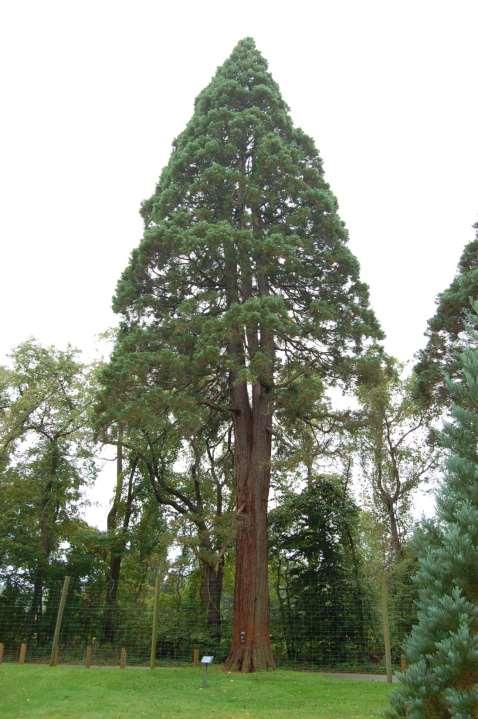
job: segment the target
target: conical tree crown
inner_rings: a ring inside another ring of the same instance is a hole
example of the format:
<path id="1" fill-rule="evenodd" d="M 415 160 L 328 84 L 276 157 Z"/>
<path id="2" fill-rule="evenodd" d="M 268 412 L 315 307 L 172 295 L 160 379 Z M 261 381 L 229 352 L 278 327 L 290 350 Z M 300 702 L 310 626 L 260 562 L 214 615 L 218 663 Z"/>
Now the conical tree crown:
<path id="1" fill-rule="evenodd" d="M 359 279 L 359 263 L 346 246 L 347 232 L 337 213 L 337 202 L 324 179 L 321 161 L 312 140 L 293 126 L 288 109 L 252 39 L 243 39 L 196 100 L 193 118 L 173 145 L 173 152 L 153 196 L 142 206 L 146 234 L 119 283 L 113 307 L 125 316 L 125 327 L 141 331 L 142 352 L 148 347 L 160 360 L 162 381 L 175 387 L 188 386 L 203 387 L 214 375 L 216 389 L 227 373 L 271 387 L 280 374 L 287 383 L 288 397 L 298 407 L 307 397 L 311 403 L 320 387 L 309 377 L 316 368 L 322 376 L 345 375 L 348 360 L 361 348 L 363 337 L 380 335 L 377 323 L 368 306 L 368 289 Z M 291 381 L 291 376 L 307 365 L 299 380 Z"/>
<path id="2" fill-rule="evenodd" d="M 201 212 L 197 219 L 218 220 L 219 209 L 228 220 L 237 200 L 247 202 L 251 195 L 238 197 L 237 182 L 245 191 L 244 174 L 252 180 L 252 160 L 258 161 L 258 151 L 267 135 L 292 140 L 293 128 L 278 87 L 267 70 L 267 63 L 257 50 L 253 39 L 247 38 L 239 43 L 229 58 L 219 69 L 211 82 L 196 99 L 194 115 L 183 133 L 178 137 L 173 146 L 173 154 L 153 197 L 143 205 L 143 214 L 147 224 L 160 222 L 181 206 L 192 207 L 191 189 L 197 192 L 196 198 L 203 209 L 208 200 L 215 206 L 216 214 Z M 221 209 L 217 207 L 217 193 L 230 193 L 229 202 L 224 202 Z"/>

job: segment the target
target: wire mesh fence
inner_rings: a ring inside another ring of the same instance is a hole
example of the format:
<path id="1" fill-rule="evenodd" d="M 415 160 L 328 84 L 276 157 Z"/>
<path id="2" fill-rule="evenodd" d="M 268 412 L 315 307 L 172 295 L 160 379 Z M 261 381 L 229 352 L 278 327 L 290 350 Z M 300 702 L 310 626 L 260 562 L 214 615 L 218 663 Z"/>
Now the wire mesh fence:
<path id="1" fill-rule="evenodd" d="M 162 592 L 158 583 L 142 592 L 140 597 L 129 596 L 114 603 L 107 603 L 90 594 L 87 588 L 66 586 L 59 580 L 45 593 L 40 603 L 29 593 L 18 593 L 13 601 L 6 593 L 0 594 L 0 660 L 9 661 L 103 665 L 166 665 L 177 666 L 198 662 L 201 654 L 212 654 L 219 663 L 225 660 L 231 642 L 233 610 L 232 597 L 223 597 L 220 616 L 214 626 L 208 626 L 198 603 L 171 592 Z M 352 601 L 324 595 L 324 600 L 309 605 L 272 594 L 270 609 L 270 634 L 277 666 L 287 668 L 380 673 L 386 673 L 386 625 L 390 634 L 390 657 L 395 668 L 400 665 L 402 643 L 414 620 L 413 602 L 395 602 L 393 596 L 385 597 L 387 603 L 359 596 Z"/>

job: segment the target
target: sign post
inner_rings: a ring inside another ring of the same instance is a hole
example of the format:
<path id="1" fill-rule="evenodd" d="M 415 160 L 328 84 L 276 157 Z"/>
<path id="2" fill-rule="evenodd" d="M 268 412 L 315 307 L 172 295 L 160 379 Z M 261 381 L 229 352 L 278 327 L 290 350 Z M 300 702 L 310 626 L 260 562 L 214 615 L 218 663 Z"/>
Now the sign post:
<path id="1" fill-rule="evenodd" d="M 202 687 L 207 689 L 208 685 L 208 673 L 207 675 L 209 665 L 212 664 L 214 657 L 212 656 L 203 656 L 201 660 L 201 664 L 202 664 L 204 669 L 203 676 L 203 680 Z"/>

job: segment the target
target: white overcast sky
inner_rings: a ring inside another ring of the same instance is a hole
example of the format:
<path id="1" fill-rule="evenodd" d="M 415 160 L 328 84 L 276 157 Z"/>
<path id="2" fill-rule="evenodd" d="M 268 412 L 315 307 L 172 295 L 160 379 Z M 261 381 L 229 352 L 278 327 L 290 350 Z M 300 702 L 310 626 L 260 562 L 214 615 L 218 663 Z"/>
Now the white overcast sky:
<path id="1" fill-rule="evenodd" d="M 0 4 L 0 177 L 1 305 L 0 363 L 13 346 L 29 336 L 62 347 L 69 342 L 94 356 L 97 335 L 115 323 L 110 301 L 118 278 L 143 232 L 138 207 L 151 194 L 170 153 L 171 142 L 191 117 L 194 99 L 243 36 L 253 36 L 284 96 L 296 124 L 315 139 L 325 165 L 326 177 L 339 201 L 341 215 L 350 230 L 350 245 L 361 263 L 363 279 L 370 285 L 372 305 L 387 335 L 386 349 L 406 361 L 422 346 L 426 320 L 434 313 L 434 297 L 451 283 L 463 246 L 473 238 L 471 226 L 478 218 L 478 5 L 477 1 L 297 0 L 148 1 L 92 0 L 3 0 Z"/>

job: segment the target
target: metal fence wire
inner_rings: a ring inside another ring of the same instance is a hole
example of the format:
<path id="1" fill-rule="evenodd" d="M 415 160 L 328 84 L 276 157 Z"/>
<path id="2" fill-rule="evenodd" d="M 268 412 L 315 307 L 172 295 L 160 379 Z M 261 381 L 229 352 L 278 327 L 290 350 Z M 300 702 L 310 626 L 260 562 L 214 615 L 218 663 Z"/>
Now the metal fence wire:
<path id="1" fill-rule="evenodd" d="M 28 592 L 16 592 L 14 597 L 5 589 L 0 595 L 0 660 L 10 661 L 102 665 L 179 665 L 198 662 L 201 655 L 212 654 L 219 663 L 226 658 L 231 639 L 233 608 L 231 597 L 223 597 L 219 626 L 208 627 L 197 601 L 188 601 L 181 595 L 162 590 L 159 580 L 138 597 L 120 598 L 114 605 L 100 601 L 79 584 L 65 579 L 54 584 L 42 597 L 41 612 L 32 611 L 32 595 Z M 412 600 L 395 603 L 393 595 L 372 597 L 360 596 L 345 600 L 325 595 L 323 599 L 309 604 L 272 593 L 270 607 L 270 634 L 277 666 L 287 668 L 384 673 L 401 664 L 401 645 L 414 620 L 414 604 Z"/>

